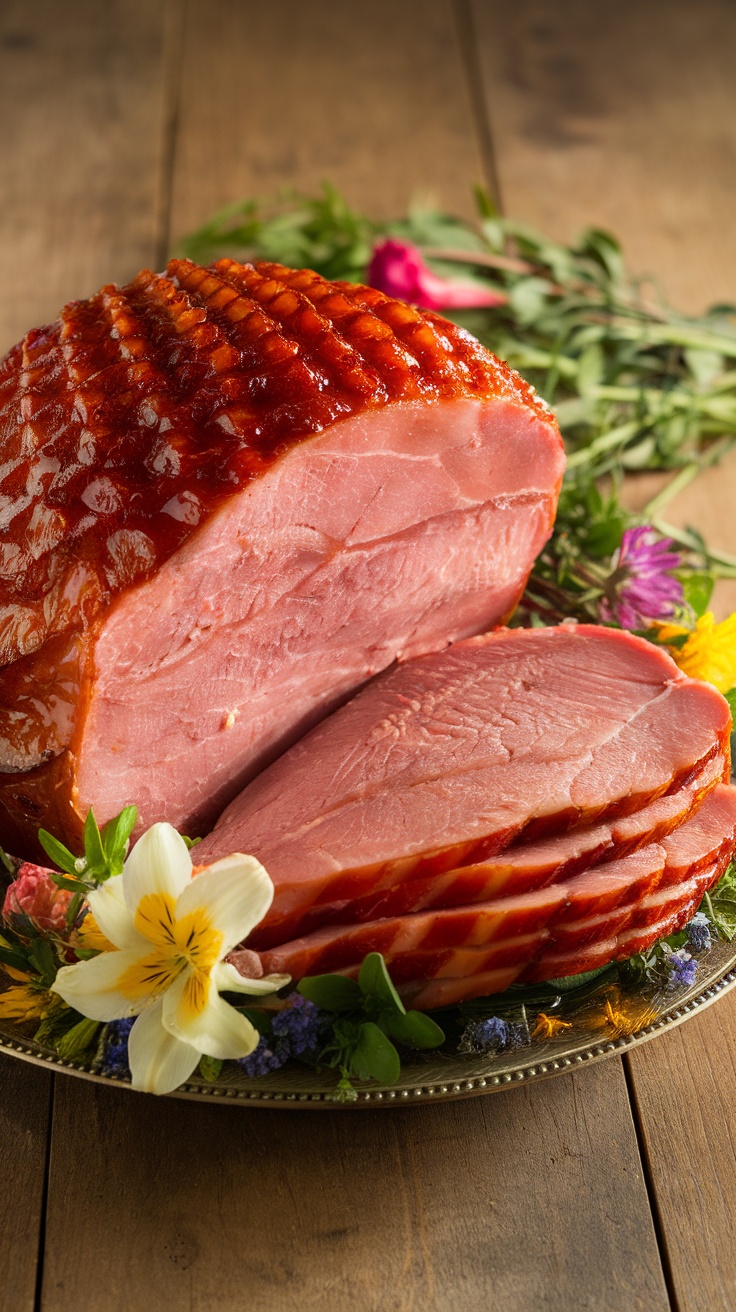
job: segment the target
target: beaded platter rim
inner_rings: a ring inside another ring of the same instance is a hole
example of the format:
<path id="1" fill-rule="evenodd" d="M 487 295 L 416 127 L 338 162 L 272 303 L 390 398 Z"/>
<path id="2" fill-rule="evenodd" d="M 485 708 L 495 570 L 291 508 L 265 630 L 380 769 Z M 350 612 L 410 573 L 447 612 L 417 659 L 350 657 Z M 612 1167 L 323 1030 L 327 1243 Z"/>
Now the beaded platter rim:
<path id="1" fill-rule="evenodd" d="M 335 1099 L 334 1084 L 307 1068 L 288 1067 L 262 1078 L 249 1078 L 236 1070 L 211 1083 L 191 1079 L 169 1097 L 202 1102 L 220 1101 L 251 1107 L 308 1110 L 359 1110 L 365 1108 L 405 1106 L 461 1099 L 497 1092 L 510 1087 L 560 1075 L 642 1045 L 699 1014 L 736 986 L 736 945 L 719 943 L 701 960 L 702 980 L 677 997 L 660 993 L 658 1008 L 650 1021 L 635 1032 L 606 1037 L 589 1031 L 575 1041 L 565 1036 L 509 1053 L 477 1056 L 435 1053 L 405 1063 L 397 1086 L 357 1088 L 355 1101 L 341 1102 Z M 0 1053 L 68 1075 L 134 1092 L 126 1079 L 93 1069 L 92 1064 L 66 1060 L 7 1025 L 0 1027 Z M 563 996 L 557 1016 L 575 1015 L 580 1000 L 572 992 Z M 595 990 L 585 998 L 588 1008 L 595 999 Z"/>

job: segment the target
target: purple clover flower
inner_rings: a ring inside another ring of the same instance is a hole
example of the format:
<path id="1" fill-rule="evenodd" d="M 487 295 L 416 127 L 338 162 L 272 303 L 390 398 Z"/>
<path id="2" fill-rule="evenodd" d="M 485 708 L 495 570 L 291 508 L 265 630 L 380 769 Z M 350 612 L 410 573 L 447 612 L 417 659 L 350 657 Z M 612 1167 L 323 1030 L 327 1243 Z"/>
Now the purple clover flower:
<path id="1" fill-rule="evenodd" d="M 668 990 L 673 991 L 678 988 L 689 988 L 694 983 L 698 969 L 698 963 L 686 949 L 682 948 L 670 953 L 665 961 L 667 972 L 666 986 Z"/>
<path id="2" fill-rule="evenodd" d="M 672 618 L 677 606 L 683 603 L 682 585 L 672 572 L 680 566 L 681 558 L 672 539 L 662 537 L 650 526 L 638 526 L 624 531 L 620 548 L 612 559 L 612 571 L 606 583 L 606 595 L 599 604 L 601 618 L 630 630 L 646 628 L 651 621 Z"/>
<path id="3" fill-rule="evenodd" d="M 687 927 L 687 937 L 688 947 L 694 952 L 706 952 L 712 947 L 712 939 L 710 923 L 706 915 L 698 911 Z"/>
<path id="4" fill-rule="evenodd" d="M 105 1038 L 103 1058 L 103 1068 L 106 1074 L 125 1077 L 130 1075 L 128 1059 L 128 1041 L 129 1035 L 136 1018 L 132 1017 L 108 1022 Z"/>

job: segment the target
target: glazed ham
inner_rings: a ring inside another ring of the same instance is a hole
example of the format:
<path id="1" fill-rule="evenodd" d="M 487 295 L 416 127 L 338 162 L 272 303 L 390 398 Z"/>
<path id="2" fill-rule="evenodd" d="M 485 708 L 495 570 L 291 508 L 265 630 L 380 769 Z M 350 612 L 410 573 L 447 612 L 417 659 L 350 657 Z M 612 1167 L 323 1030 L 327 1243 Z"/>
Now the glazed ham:
<path id="1" fill-rule="evenodd" d="M 508 630 L 461 642 L 443 652 L 410 661 L 381 676 L 272 765 L 233 802 L 199 850 L 204 862 L 236 850 L 254 853 L 267 867 L 276 887 L 271 911 L 253 935 L 253 946 L 268 947 L 294 938 L 323 919 L 352 918 L 341 909 L 409 880 L 426 880 L 498 854 L 523 837 L 527 842 L 586 824 L 608 825 L 685 786 L 715 758 L 727 763 L 731 718 L 726 700 L 712 687 L 683 676 L 666 652 L 628 633 L 585 625 L 564 625 L 556 629 Z"/>
<path id="2" fill-rule="evenodd" d="M 501 622 L 511 613 L 553 522 L 564 460 L 559 433 L 549 410 L 523 381 L 457 326 L 364 287 L 329 283 L 312 272 L 220 260 L 208 269 L 173 260 L 165 277 L 143 272 L 131 284 L 67 306 L 57 323 L 29 334 L 0 364 L 0 840 L 18 852 L 30 852 L 39 823 L 75 846 L 89 805 L 103 821 L 134 800 L 143 826 L 161 818 L 200 834 L 248 779 L 369 678 L 397 659 L 432 651 Z"/>
<path id="3" fill-rule="evenodd" d="M 367 952 L 382 952 L 397 986 L 438 976 L 466 978 L 466 998 L 487 991 L 471 978 L 495 970 L 515 970 L 514 978 L 539 980 L 576 972 L 573 958 L 576 951 L 587 960 L 591 946 L 620 939 L 628 945 L 627 932 L 642 931 L 636 942 L 653 941 L 662 936 L 661 924 L 685 923 L 729 863 L 736 846 L 736 787 L 719 786 L 697 813 L 660 844 L 652 844 L 628 856 L 529 893 L 495 898 L 485 903 L 391 917 L 367 923 L 329 926 L 260 954 L 264 972 L 287 972 L 296 978 L 333 971 L 355 973 Z M 565 960 L 569 969 L 560 970 L 558 958 Z"/>

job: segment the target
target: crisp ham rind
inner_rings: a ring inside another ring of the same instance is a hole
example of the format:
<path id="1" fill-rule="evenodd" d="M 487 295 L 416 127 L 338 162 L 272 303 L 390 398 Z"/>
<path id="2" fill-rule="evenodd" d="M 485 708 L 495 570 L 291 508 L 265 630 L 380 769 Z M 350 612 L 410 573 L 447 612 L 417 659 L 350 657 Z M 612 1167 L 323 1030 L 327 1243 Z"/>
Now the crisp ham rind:
<path id="1" fill-rule="evenodd" d="M 412 660 L 380 677 L 283 756 L 238 797 L 202 845 L 200 860 L 211 861 L 234 850 L 254 853 L 267 867 L 276 887 L 272 908 L 252 939 L 255 946 L 266 947 L 294 937 L 342 903 L 346 905 L 407 880 L 433 876 L 480 861 L 507 849 L 512 842 L 563 832 L 581 824 L 610 824 L 685 786 L 716 757 L 727 762 L 731 717 L 726 701 L 713 687 L 684 677 L 666 652 L 628 633 L 589 626 L 566 625 L 542 630 L 507 630 L 457 643 L 444 652 Z"/>

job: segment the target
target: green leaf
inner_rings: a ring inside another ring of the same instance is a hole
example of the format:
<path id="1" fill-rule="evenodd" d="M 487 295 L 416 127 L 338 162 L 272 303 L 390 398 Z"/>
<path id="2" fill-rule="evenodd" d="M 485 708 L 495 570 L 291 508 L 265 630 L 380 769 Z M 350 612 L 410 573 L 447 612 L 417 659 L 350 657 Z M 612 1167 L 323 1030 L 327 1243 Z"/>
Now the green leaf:
<path id="1" fill-rule="evenodd" d="M 100 1022 L 86 1018 L 85 1017 L 68 1030 L 56 1041 L 55 1046 L 59 1056 L 67 1060 L 75 1060 L 82 1056 L 92 1045 L 101 1027 Z"/>
<path id="2" fill-rule="evenodd" d="M 77 895 L 80 891 L 84 893 L 89 890 L 85 881 L 75 878 L 68 878 L 62 875 L 51 872 L 50 878 L 57 888 L 63 889 Z"/>
<path id="3" fill-rule="evenodd" d="M 106 856 L 102 841 L 102 837 L 92 808 L 90 808 L 85 819 L 84 830 L 84 849 L 89 873 L 100 874 L 106 871 L 107 865 Z"/>
<path id="4" fill-rule="evenodd" d="M 374 952 L 367 955 L 362 964 L 358 979 L 359 988 L 366 998 L 374 998 L 382 1003 L 396 1009 L 401 1015 L 405 1014 L 405 1008 L 392 982 L 382 955 Z"/>
<path id="5" fill-rule="evenodd" d="M 330 1011 L 341 1011 L 354 1010 L 362 1005 L 362 993 L 357 982 L 342 975 L 327 975 L 303 978 L 297 987 L 298 992 L 321 1008 Z"/>
<path id="6" fill-rule="evenodd" d="M 567 992 L 589 982 L 609 969 L 608 965 L 592 971 L 566 977 L 546 980 L 544 984 L 557 992 Z"/>
<path id="7" fill-rule="evenodd" d="M 136 806 L 131 805 L 125 807 L 118 815 L 106 823 L 101 832 L 101 843 L 104 851 L 105 861 L 110 876 L 121 875 L 128 848 L 130 837 L 138 816 L 138 810 Z"/>
<path id="8" fill-rule="evenodd" d="M 686 572 L 677 571 L 676 574 L 682 585 L 684 601 L 693 611 L 698 618 L 706 612 L 711 598 L 715 581 L 714 575 L 706 571 Z"/>
<path id="9" fill-rule="evenodd" d="M 430 1049 L 438 1047 L 444 1042 L 445 1034 L 438 1024 L 428 1016 L 418 1011 L 410 1011 L 403 1015 L 390 1015 L 387 1019 L 388 1030 L 392 1038 L 406 1046 L 418 1049 Z"/>
<path id="10" fill-rule="evenodd" d="M 28 961 L 25 955 L 11 947 L 0 943 L 0 962 L 13 968 L 20 971 L 26 972 L 28 968 Z"/>
<path id="11" fill-rule="evenodd" d="M 594 343 L 585 348 L 579 358 L 577 376 L 577 387 L 583 397 L 588 395 L 602 384 L 604 373 L 604 357 L 599 343 Z"/>
<path id="12" fill-rule="evenodd" d="M 28 956 L 30 961 L 40 977 L 45 987 L 49 988 L 55 980 L 59 965 L 49 941 L 40 937 L 34 940 L 28 952 Z"/>
<path id="13" fill-rule="evenodd" d="M 263 1009 L 250 1007 L 238 1006 L 235 1004 L 237 1008 L 250 1022 L 258 1032 L 261 1035 L 269 1033 L 271 1028 L 271 1014 Z"/>
<path id="14" fill-rule="evenodd" d="M 202 1055 L 198 1067 L 201 1077 L 207 1082 L 214 1083 L 219 1077 L 223 1067 L 223 1061 L 206 1055 Z"/>
<path id="15" fill-rule="evenodd" d="M 0 871 L 4 870 L 8 874 L 12 877 L 16 876 L 17 864 L 9 856 L 0 845 Z"/>
<path id="16" fill-rule="evenodd" d="M 350 1073 L 361 1079 L 374 1079 L 385 1085 L 395 1084 L 400 1074 L 400 1059 L 395 1047 L 379 1027 L 373 1021 L 367 1021 L 360 1025 L 357 1044 L 350 1055 L 349 1066 Z"/>
<path id="17" fill-rule="evenodd" d="M 77 858 L 60 842 L 44 829 L 40 828 L 38 832 L 39 843 L 49 857 L 59 869 L 73 875 L 77 874 L 76 865 Z"/>

